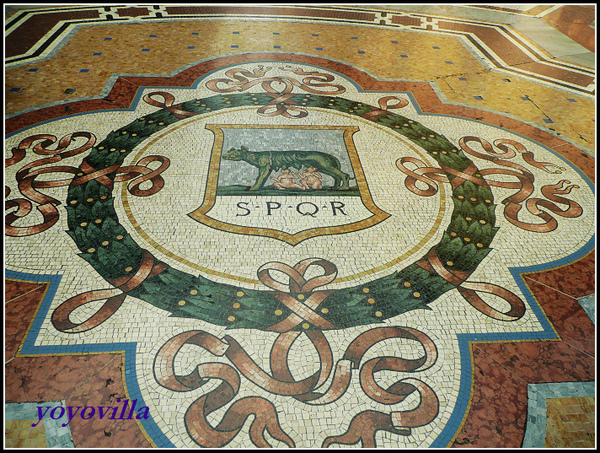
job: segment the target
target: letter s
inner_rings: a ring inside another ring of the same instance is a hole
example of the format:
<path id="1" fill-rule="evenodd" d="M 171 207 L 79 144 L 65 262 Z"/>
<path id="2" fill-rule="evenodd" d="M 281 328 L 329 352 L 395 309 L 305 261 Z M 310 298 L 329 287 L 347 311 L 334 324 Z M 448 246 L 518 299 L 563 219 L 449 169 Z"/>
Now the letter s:
<path id="1" fill-rule="evenodd" d="M 240 214 L 236 214 L 236 216 L 245 216 L 249 215 L 251 211 L 247 208 L 242 206 L 239 206 L 243 204 L 247 205 L 250 203 L 248 202 L 238 202 L 236 206 L 240 209 L 247 211 L 246 213 Z"/>

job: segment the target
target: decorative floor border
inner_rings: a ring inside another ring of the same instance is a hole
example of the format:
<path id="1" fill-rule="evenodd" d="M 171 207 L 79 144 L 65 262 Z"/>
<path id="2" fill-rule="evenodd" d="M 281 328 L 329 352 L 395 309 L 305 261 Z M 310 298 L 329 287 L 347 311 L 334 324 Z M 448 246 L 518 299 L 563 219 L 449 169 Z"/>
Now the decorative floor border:
<path id="1" fill-rule="evenodd" d="M 135 103 L 139 101 L 140 91 L 143 87 L 166 87 L 181 88 L 194 86 L 200 78 L 212 71 L 239 64 L 264 61 L 283 61 L 317 66 L 336 72 L 350 80 L 359 90 L 374 92 L 378 91 L 411 93 L 415 100 L 420 113 L 447 114 L 479 121 L 510 130 L 532 138 L 550 148 L 560 147 L 560 154 L 581 169 L 595 183 L 595 171 L 592 158 L 578 147 L 562 138 L 519 120 L 474 107 L 444 103 L 434 88 L 427 82 L 382 81 L 365 72 L 343 63 L 324 58 L 285 53 L 264 52 L 220 57 L 188 65 L 170 75 L 113 75 L 102 95 L 91 99 L 68 101 L 15 115 L 5 117 L 5 134 L 8 136 L 18 131 L 56 119 L 99 110 L 132 110 Z"/>
<path id="2" fill-rule="evenodd" d="M 286 20 L 349 24 L 430 32 L 463 37 L 469 44 L 471 50 L 483 58 L 489 66 L 517 76 L 529 78 L 591 98 L 595 93 L 595 71 L 590 68 L 558 60 L 523 37 L 515 30 L 507 25 L 425 14 L 344 7 L 299 6 L 213 6 L 132 6 L 76 7 L 17 11 L 6 23 L 6 50 L 5 68 L 9 68 L 50 58 L 66 44 L 70 35 L 81 27 L 101 24 L 120 23 L 139 23 L 143 21 L 168 21 L 194 18 L 210 20 L 220 18 L 252 20 Z"/>
<path id="3" fill-rule="evenodd" d="M 595 236 L 593 236 L 587 244 L 577 251 L 567 257 L 551 262 L 540 265 L 524 267 L 508 268 L 522 292 L 543 329 L 537 332 L 511 333 L 458 334 L 461 363 L 461 378 L 459 394 L 468 394 L 468 399 L 459 397 L 453 413 L 446 427 L 430 447 L 442 448 L 451 446 L 459 433 L 468 412 L 471 403 L 473 378 L 473 365 L 472 344 L 477 343 L 528 341 L 552 341 L 560 338 L 523 278 L 525 274 L 547 270 L 567 265 L 580 259 L 595 249 Z"/>
<path id="4" fill-rule="evenodd" d="M 17 272 L 5 269 L 5 279 L 12 279 L 26 282 L 47 283 L 48 289 L 25 335 L 16 357 L 52 356 L 61 355 L 80 355 L 104 353 L 123 353 L 123 382 L 126 394 L 130 400 L 136 399 L 140 406 L 145 405 L 137 377 L 136 366 L 136 351 L 137 343 L 126 342 L 110 343 L 95 345 L 39 346 L 35 344 L 44 320 L 47 316 L 63 275 L 48 275 Z M 157 425 L 150 414 L 148 418 L 137 420 L 146 436 L 154 442 L 154 446 L 162 448 L 175 447 Z"/>

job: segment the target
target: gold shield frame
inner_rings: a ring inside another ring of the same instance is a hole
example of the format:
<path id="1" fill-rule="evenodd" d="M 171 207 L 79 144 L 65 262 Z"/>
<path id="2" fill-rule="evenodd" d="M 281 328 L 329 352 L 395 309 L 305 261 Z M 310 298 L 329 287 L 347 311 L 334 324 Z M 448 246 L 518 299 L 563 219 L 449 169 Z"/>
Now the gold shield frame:
<path id="1" fill-rule="evenodd" d="M 211 157 L 204 200 L 201 206 L 187 215 L 195 220 L 210 227 L 236 234 L 262 236 L 277 239 L 294 246 L 309 238 L 320 236 L 346 233 L 361 230 L 372 226 L 388 218 L 390 215 L 376 206 L 372 199 L 353 139 L 353 134 L 361 130 L 355 126 L 338 126 L 256 125 L 206 124 L 205 128 L 213 132 L 215 136 Z M 213 218 L 206 214 L 214 207 L 217 200 L 217 189 L 221 157 L 223 151 L 224 135 L 223 128 L 288 129 L 339 130 L 344 130 L 343 138 L 355 176 L 361 199 L 364 206 L 373 215 L 365 219 L 341 225 L 312 228 L 306 229 L 294 234 L 270 228 L 242 226 L 224 222 Z"/>

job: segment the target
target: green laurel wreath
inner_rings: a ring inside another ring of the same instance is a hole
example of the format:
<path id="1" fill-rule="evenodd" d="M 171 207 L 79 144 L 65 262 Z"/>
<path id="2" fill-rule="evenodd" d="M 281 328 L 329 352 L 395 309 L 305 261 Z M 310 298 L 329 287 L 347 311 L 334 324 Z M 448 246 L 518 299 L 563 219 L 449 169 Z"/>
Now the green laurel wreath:
<path id="1" fill-rule="evenodd" d="M 168 267 L 165 271 L 147 279 L 127 294 L 170 312 L 174 317 L 195 318 L 230 328 L 247 328 L 266 329 L 285 318 L 291 311 L 272 295 L 272 291 L 251 290 L 232 285 L 218 283 Z M 94 179 L 69 188 L 67 201 L 68 233 L 82 252 L 78 254 L 104 278 L 109 280 L 129 275 L 140 267 L 144 252 L 120 223 L 114 208 L 112 191 Z M 435 273 L 429 271 L 414 263 L 404 269 L 363 285 L 333 291 L 319 306 L 321 316 L 340 328 L 376 323 L 415 309 L 429 309 L 428 304 L 456 286 Z M 488 187 L 465 180 L 451 193 L 454 206 L 451 221 L 441 240 L 434 248 L 441 262 L 451 270 L 472 273 L 491 250 L 489 246 L 497 231 L 492 192 Z M 144 140 L 184 118 L 167 107 L 146 115 L 111 133 L 93 148 L 85 161 L 97 171 L 119 164 Z M 374 122 L 397 132 L 425 150 L 440 164 L 460 173 L 473 163 L 465 154 L 443 136 L 410 119 L 387 111 L 378 115 Z M 185 102 L 177 106 L 178 110 L 199 115 L 233 107 L 265 105 L 274 99 L 266 94 L 244 93 L 214 96 Z M 339 97 L 299 94 L 289 99 L 297 105 L 338 111 L 359 117 L 376 109 L 368 105 Z M 114 181 L 117 170 L 106 175 Z M 446 171 L 447 178 L 451 181 L 456 177 Z M 478 171 L 474 177 L 482 178 Z M 318 329 L 310 324 L 308 329 Z"/>

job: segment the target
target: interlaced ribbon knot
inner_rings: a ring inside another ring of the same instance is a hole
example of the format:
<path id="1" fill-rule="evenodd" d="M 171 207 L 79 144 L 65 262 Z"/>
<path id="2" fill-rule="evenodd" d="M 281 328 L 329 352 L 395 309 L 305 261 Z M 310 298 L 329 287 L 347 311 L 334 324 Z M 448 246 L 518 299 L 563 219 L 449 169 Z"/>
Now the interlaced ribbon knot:
<path id="1" fill-rule="evenodd" d="M 437 254 L 435 248 L 431 248 L 425 259 L 420 260 L 417 264 L 421 267 L 431 272 L 435 272 L 446 281 L 456 286 L 461 295 L 475 308 L 487 316 L 498 320 L 507 321 L 515 321 L 523 316 L 525 312 L 525 307 L 523 301 L 515 294 L 497 285 L 479 282 L 467 282 L 470 273 L 462 271 L 450 270 L 445 267 Z M 494 308 L 484 301 L 476 292 L 482 292 L 498 296 L 510 304 L 510 310 L 506 312 L 502 312 Z"/>
<path id="2" fill-rule="evenodd" d="M 306 322 L 319 329 L 328 330 L 339 328 L 324 318 L 316 311 L 319 306 L 332 291 L 313 291 L 317 288 L 332 282 L 337 275 L 337 269 L 334 264 L 326 260 L 314 258 L 310 258 L 301 261 L 293 267 L 277 262 L 266 263 L 258 271 L 258 278 L 265 285 L 275 290 L 274 296 L 292 312 L 287 318 L 272 326 L 268 330 L 279 332 L 287 332 Z M 307 279 L 303 277 L 310 266 L 319 266 L 326 272 L 322 275 Z M 274 279 L 271 275 L 271 271 L 279 271 L 289 276 L 289 283 L 285 284 Z"/>
<path id="3" fill-rule="evenodd" d="M 378 100 L 379 108 L 371 107 L 372 110 L 361 115 L 363 118 L 368 119 L 373 121 L 377 121 L 378 117 L 384 114 L 388 114 L 390 109 L 398 109 L 404 107 L 408 105 L 408 101 L 405 99 L 399 99 L 394 96 L 387 96 L 382 98 Z M 392 101 L 397 101 L 397 104 L 391 104 Z"/>
<path id="4" fill-rule="evenodd" d="M 183 118 L 196 115 L 196 113 L 182 110 L 176 106 L 173 105 L 175 97 L 168 92 L 158 91 L 147 94 L 142 99 L 147 103 L 153 106 L 166 109 L 175 115 L 179 119 L 183 119 Z M 162 96 L 165 101 L 158 101 L 152 98 L 157 95 Z"/>
<path id="5" fill-rule="evenodd" d="M 120 307 L 124 301 L 128 292 L 139 286 L 147 279 L 159 274 L 167 268 L 166 264 L 155 259 L 153 255 L 144 250 L 142 262 L 138 270 L 129 275 L 108 280 L 116 288 L 89 291 L 70 298 L 56 308 L 52 315 L 52 323 L 57 330 L 68 333 L 80 333 L 94 328 L 114 314 Z M 107 301 L 86 321 L 79 323 L 72 322 L 69 318 L 71 313 L 79 307 L 103 299 Z"/>

